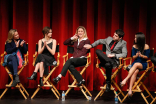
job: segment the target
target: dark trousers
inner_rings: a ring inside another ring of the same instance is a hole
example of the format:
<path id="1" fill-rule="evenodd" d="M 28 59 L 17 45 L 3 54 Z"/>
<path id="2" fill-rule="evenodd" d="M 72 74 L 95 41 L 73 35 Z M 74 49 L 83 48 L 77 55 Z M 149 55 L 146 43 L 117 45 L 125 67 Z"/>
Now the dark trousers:
<path id="1" fill-rule="evenodd" d="M 17 75 L 18 65 L 18 60 L 16 56 L 14 56 L 12 55 L 8 57 L 7 62 L 8 62 L 8 66 L 13 75 Z"/>
<path id="2" fill-rule="evenodd" d="M 97 48 L 96 53 L 102 65 L 102 67 L 105 67 L 106 71 L 106 77 L 107 77 L 106 81 L 107 83 L 111 83 L 111 76 L 113 65 L 112 63 L 115 63 L 115 60 L 111 59 L 112 58 L 107 57 L 107 55 L 102 52 L 102 51 L 98 49 Z"/>
<path id="3" fill-rule="evenodd" d="M 87 59 L 85 58 L 72 58 L 68 59 L 63 67 L 62 72 L 61 70 L 61 75 L 64 76 L 66 75 L 68 68 L 70 71 L 74 76 L 78 82 L 82 81 L 83 77 L 82 76 L 75 68 L 76 67 L 78 67 L 86 65 L 87 61 Z"/>

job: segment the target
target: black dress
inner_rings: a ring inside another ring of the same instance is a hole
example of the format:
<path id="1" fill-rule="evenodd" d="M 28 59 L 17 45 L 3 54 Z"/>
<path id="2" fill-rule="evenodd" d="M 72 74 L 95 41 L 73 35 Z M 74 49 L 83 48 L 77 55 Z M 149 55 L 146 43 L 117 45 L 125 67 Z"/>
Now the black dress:
<path id="1" fill-rule="evenodd" d="M 48 66 L 52 66 L 54 61 L 55 61 L 54 55 L 51 54 L 46 47 L 45 47 L 42 53 L 38 55 L 36 60 L 35 65 L 35 67 L 38 62 L 43 62 L 44 64 L 44 74 L 47 75 L 48 75 L 49 72 L 48 67 Z M 50 43 L 46 45 L 48 45 L 52 50 L 52 48 L 53 42 Z M 42 48 L 44 44 L 42 41 Z"/>

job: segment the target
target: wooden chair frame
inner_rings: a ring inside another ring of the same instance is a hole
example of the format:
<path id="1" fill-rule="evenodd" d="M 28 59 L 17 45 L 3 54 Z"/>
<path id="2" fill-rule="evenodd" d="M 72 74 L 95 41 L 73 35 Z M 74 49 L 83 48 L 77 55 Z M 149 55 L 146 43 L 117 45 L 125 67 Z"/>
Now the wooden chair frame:
<path id="1" fill-rule="evenodd" d="M 117 67 L 115 71 L 112 75 L 111 78 L 111 82 L 112 82 L 111 84 L 111 88 L 109 89 L 113 90 L 114 94 L 116 95 L 117 93 L 119 101 L 121 102 L 121 99 L 119 95 L 122 94 L 122 96 L 126 96 L 124 94 L 118 85 L 115 81 L 115 79 L 118 74 L 121 70 L 123 66 L 122 62 L 122 58 L 119 58 L 119 62 L 120 62 L 119 66 Z M 98 97 L 103 95 L 106 89 L 106 85 L 108 84 L 104 84 L 104 86 L 99 88 L 101 88 L 101 90 L 100 91 L 94 99 L 95 102 Z M 97 62 L 96 67 L 100 69 L 101 72 L 105 79 L 107 79 L 106 75 L 104 69 L 105 71 L 105 68 L 99 67 L 98 57 L 95 58 L 97 58 Z M 114 84 L 114 85 L 119 91 L 119 93 L 116 92 L 115 89 L 112 84 Z"/>
<path id="2" fill-rule="evenodd" d="M 87 95 L 87 92 L 91 97 L 92 95 L 84 84 L 81 85 L 83 86 L 77 86 L 76 84 L 78 83 L 75 78 L 73 74 L 68 70 L 69 73 L 74 81 L 73 82 L 70 86 L 69 84 L 68 87 L 69 87 L 65 94 L 66 97 L 67 95 L 72 88 L 76 88 L 76 87 L 80 88 L 80 89 L 88 101 L 89 99 Z M 87 58 L 87 62 L 85 66 L 83 68 L 80 73 L 82 75 L 90 64 L 91 64 L 91 54 L 89 51 Z M 64 60 L 63 66 L 68 59 L 69 59 L 69 54 L 67 50 L 67 53 L 67 54 L 63 56 L 63 62 Z M 72 49 L 72 51 L 69 53 L 73 53 L 73 49 L 74 48 L 70 46 L 66 47 L 69 48 L 66 50 Z"/>
<path id="3" fill-rule="evenodd" d="M 138 80 L 135 82 L 132 88 L 132 93 L 134 94 L 136 92 L 140 92 L 141 95 L 147 104 L 149 104 L 149 102 L 147 100 L 148 97 L 152 97 L 150 98 L 155 99 L 153 97 L 147 88 L 144 84 L 145 83 L 143 83 L 153 69 L 154 68 L 154 64 L 153 63 L 150 65 L 151 60 L 147 60 L 147 67 L 145 71 L 144 71 L 142 75 L 137 77 Z M 123 59 L 124 63 L 124 67 L 123 67 L 125 71 L 127 67 L 132 64 L 132 57 L 128 57 L 128 58 Z M 140 87 L 142 86 L 143 87 L 146 92 L 147 92 L 148 96 L 145 96 L 143 93 L 143 89 L 142 91 Z M 127 93 L 122 100 L 121 103 L 128 97 L 128 93 Z M 127 59 L 128 60 L 130 60 L 130 63 L 128 64 L 126 64 Z M 153 51 L 154 53 L 154 48 L 152 49 Z M 127 91 L 129 91 L 128 89 Z"/>
<path id="4" fill-rule="evenodd" d="M 7 91 L 11 86 L 13 82 L 13 76 L 8 67 L 6 66 L 4 66 L 5 70 L 6 70 L 8 74 L 11 79 L 11 82 L 8 84 L 6 84 L 6 87 L 2 94 L 1 93 L 0 100 L 2 98 Z M 26 95 L 29 96 L 29 94 L 21 83 L 19 83 L 14 87 L 18 88 L 21 93 L 25 99 L 27 99 Z M 22 68 L 19 69 L 17 74 L 20 75 L 20 74 L 24 68 L 28 63 L 28 50 L 27 52 L 24 56 L 24 60 L 25 62 L 22 67 Z M 1 54 L 1 65 L 3 66 L 2 64 L 4 63 L 4 56 L 6 55 L 6 51 L 5 50 L 3 54 Z M 27 46 L 28 48 L 28 43 Z"/>
<path id="5" fill-rule="evenodd" d="M 111 80 L 112 84 L 111 82 L 111 88 L 109 89 L 113 90 L 114 94 L 116 95 L 117 93 L 119 101 L 121 102 L 121 99 L 119 95 L 121 94 L 122 96 L 126 96 L 124 94 L 118 85 L 115 81 L 115 79 L 118 74 L 121 70 L 123 66 L 122 62 L 123 58 L 119 58 L 119 65 L 116 69 L 115 72 L 113 72 L 111 76 Z M 103 95 L 106 89 L 106 85 L 108 84 L 104 84 L 104 86 L 99 88 L 101 88 L 101 90 L 100 91 L 94 99 L 94 102 L 98 97 Z M 99 67 L 99 64 L 98 57 L 95 58 L 97 58 L 97 62 L 96 67 L 100 69 L 101 72 L 105 79 L 107 78 L 104 69 L 105 71 L 105 68 Z M 105 52 L 106 52 L 106 47 L 103 43 L 102 51 Z M 114 87 L 112 85 L 113 83 L 115 87 L 116 85 L 116 87 L 119 91 L 119 93 L 116 92 Z"/>
<path id="6" fill-rule="evenodd" d="M 60 62 L 59 57 L 60 59 L 60 55 L 59 51 L 57 53 L 57 65 L 52 68 L 47 76 L 45 74 L 43 77 L 44 81 L 43 82 L 44 86 L 41 87 L 44 87 L 50 87 L 51 90 L 57 98 L 58 99 L 59 99 L 60 93 L 59 92 L 49 78 L 50 78 L 50 77 L 56 68 L 59 66 Z M 36 51 L 34 55 L 33 56 L 33 67 L 34 65 L 37 57 L 38 49 L 38 44 L 36 44 Z M 40 90 L 41 86 L 39 84 L 38 87 L 31 97 L 32 100 L 34 97 L 38 92 Z M 59 50 L 59 43 L 56 48 L 56 52 L 58 50 Z"/>

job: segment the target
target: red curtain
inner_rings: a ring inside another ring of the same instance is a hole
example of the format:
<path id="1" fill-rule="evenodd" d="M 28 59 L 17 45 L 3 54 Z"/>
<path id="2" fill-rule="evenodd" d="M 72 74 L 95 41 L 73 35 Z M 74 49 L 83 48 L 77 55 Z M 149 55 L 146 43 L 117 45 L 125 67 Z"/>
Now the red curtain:
<path id="1" fill-rule="evenodd" d="M 60 73 L 63 66 L 63 60 L 62 56 L 66 54 L 67 47 L 63 45 L 63 41 L 68 38 L 74 35 L 77 27 L 81 25 L 85 27 L 89 38 L 92 44 L 96 40 L 105 38 L 109 36 L 113 36 L 114 31 L 119 28 L 124 30 L 125 34 L 124 39 L 126 42 L 127 40 L 128 56 L 130 56 L 134 38 L 136 32 L 143 32 L 146 36 L 146 43 L 152 48 L 156 48 L 155 44 L 156 32 L 155 30 L 156 26 L 156 0 L 0 0 L 0 47 L 0 53 L 3 53 L 4 49 L 5 42 L 7 38 L 8 31 L 12 28 L 17 29 L 21 38 L 25 40 L 29 45 L 28 49 L 29 53 L 29 64 L 25 68 L 20 75 L 20 79 L 23 85 L 27 88 L 36 88 L 38 83 L 39 73 L 37 81 L 31 81 L 26 78 L 33 73 L 34 69 L 32 65 L 33 59 L 33 55 L 35 51 L 35 44 L 43 37 L 42 32 L 43 27 L 48 26 L 52 28 L 53 32 L 53 38 L 56 39 L 60 46 L 60 65 L 54 72 L 51 77 L 52 80 L 55 77 Z M 102 86 L 105 81 L 99 69 L 96 68 L 96 58 L 95 49 L 102 49 L 102 45 L 100 45 L 95 48 L 91 50 L 92 63 L 85 72 L 83 76 L 86 81 L 86 86 L 90 91 L 95 90 L 100 90 L 100 86 Z M 56 86 L 58 90 L 68 90 L 68 84 L 73 82 L 70 77 L 67 73 L 67 76 L 60 81 Z M 0 89 L 4 89 L 7 82 L 8 84 L 8 75 L 3 67 L 1 65 L 0 70 Z M 152 91 L 156 90 L 155 73 L 152 72 L 145 82 L 148 88 Z M 127 76 L 127 72 L 123 70 L 118 76 L 116 80 L 118 83 Z M 127 85 L 122 89 L 125 90 L 129 87 Z"/>

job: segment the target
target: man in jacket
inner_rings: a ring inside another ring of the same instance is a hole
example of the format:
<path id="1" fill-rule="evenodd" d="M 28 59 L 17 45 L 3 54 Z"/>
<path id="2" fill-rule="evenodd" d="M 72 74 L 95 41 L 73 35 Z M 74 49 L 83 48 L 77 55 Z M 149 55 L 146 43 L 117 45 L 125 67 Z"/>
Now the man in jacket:
<path id="1" fill-rule="evenodd" d="M 89 45 L 91 44 L 86 44 L 83 46 L 87 49 L 93 48 L 100 44 L 104 44 L 106 47 L 106 54 L 104 54 L 102 50 L 97 49 L 96 52 L 97 55 L 101 63 L 100 66 L 105 67 L 106 71 L 106 75 L 107 77 L 106 81 L 107 85 L 106 88 L 106 92 L 110 91 L 111 83 L 111 77 L 112 69 L 113 67 L 117 67 L 119 64 L 119 59 L 120 57 L 123 58 L 127 56 L 127 50 L 126 43 L 127 45 L 126 41 L 123 40 L 124 35 L 124 31 L 120 29 L 119 29 L 114 32 L 114 36 L 112 37 L 110 37 L 110 36 L 105 39 L 100 39 L 96 41 L 93 44 Z"/>

